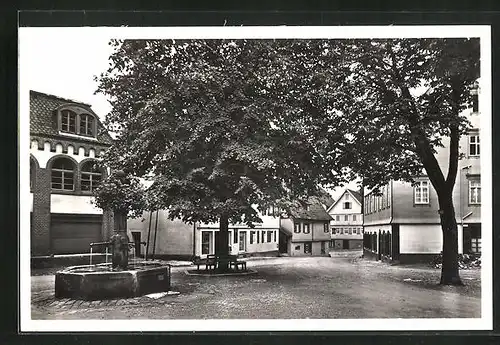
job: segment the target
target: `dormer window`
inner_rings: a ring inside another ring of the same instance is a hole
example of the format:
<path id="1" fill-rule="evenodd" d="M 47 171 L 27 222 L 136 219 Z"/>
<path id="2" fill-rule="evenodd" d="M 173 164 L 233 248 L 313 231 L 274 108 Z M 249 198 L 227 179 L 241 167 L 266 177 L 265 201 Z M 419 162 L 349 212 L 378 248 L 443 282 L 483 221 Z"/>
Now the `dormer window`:
<path id="1" fill-rule="evenodd" d="M 61 131 L 72 133 L 76 134 L 76 121 L 77 115 L 73 111 L 67 110 L 63 110 L 61 113 Z"/>
<path id="2" fill-rule="evenodd" d="M 94 119 L 91 115 L 85 114 L 81 114 L 80 117 L 80 134 L 83 135 L 94 136 Z"/>
<path id="3" fill-rule="evenodd" d="M 58 127 L 61 134 L 69 134 L 90 137 L 96 137 L 96 120 L 94 116 L 88 113 L 88 110 L 81 108 L 73 106 L 66 106 L 58 112 Z"/>

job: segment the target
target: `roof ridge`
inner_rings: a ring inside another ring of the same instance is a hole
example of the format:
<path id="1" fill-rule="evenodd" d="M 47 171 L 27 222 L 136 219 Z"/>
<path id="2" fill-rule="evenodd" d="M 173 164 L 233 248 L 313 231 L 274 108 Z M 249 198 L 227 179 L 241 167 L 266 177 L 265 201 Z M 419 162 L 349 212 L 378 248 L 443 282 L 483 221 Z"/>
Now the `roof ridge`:
<path id="1" fill-rule="evenodd" d="M 65 101 L 78 104 L 87 106 L 87 107 L 91 108 L 91 104 L 73 99 L 65 98 L 51 94 L 46 93 L 38 91 L 32 90 L 30 90 L 30 93 L 37 94 L 53 98 L 59 100 Z"/>

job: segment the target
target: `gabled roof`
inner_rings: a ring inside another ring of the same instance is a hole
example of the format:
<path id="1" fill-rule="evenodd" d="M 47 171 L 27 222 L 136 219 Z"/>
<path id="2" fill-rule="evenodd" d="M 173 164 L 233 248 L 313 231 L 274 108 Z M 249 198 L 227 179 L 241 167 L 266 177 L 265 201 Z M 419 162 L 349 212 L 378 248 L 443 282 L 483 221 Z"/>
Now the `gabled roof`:
<path id="1" fill-rule="evenodd" d="M 338 200 L 333 203 L 326 211 L 326 212 L 330 212 L 341 199 L 342 201 L 343 196 L 347 193 L 349 193 L 361 206 L 362 201 L 362 197 L 360 193 L 358 191 L 354 191 L 350 189 L 346 189 L 341 195 L 338 199 Z"/>
<path id="2" fill-rule="evenodd" d="M 332 219 L 330 215 L 326 212 L 322 205 L 320 201 L 317 197 L 312 197 L 307 200 L 308 208 L 297 204 L 297 206 L 291 207 L 289 211 L 291 217 L 298 219 L 314 220 L 323 221 L 328 221 Z"/>
<path id="3" fill-rule="evenodd" d="M 88 104 L 43 93 L 35 91 L 30 91 L 30 134 L 37 135 L 60 136 L 57 127 L 57 119 L 55 115 L 55 110 L 62 105 L 74 105 L 82 108 L 86 110 L 91 114 L 94 115 L 97 121 L 97 139 L 100 143 L 111 144 L 113 140 L 99 119 Z M 87 140 L 83 137 L 77 140 Z"/>
<path id="4" fill-rule="evenodd" d="M 350 190 L 352 189 L 347 189 L 347 191 L 349 191 L 353 197 L 357 200 L 360 205 L 362 201 L 362 197 L 361 195 L 358 191 Z"/>

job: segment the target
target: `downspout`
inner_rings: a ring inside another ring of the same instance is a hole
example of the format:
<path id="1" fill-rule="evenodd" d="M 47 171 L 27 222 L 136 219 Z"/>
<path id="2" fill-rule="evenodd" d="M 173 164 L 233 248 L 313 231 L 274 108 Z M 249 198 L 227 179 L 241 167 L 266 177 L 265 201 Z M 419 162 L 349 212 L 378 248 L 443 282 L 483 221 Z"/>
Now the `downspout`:
<path id="1" fill-rule="evenodd" d="M 156 247 L 156 241 L 158 225 L 159 211 L 158 209 L 156 212 L 155 227 L 155 229 L 153 243 L 153 251 L 152 256 L 153 260 L 155 259 Z"/>
<path id="2" fill-rule="evenodd" d="M 153 211 L 150 211 L 149 224 L 148 232 L 147 237 L 146 251 L 145 256 L 145 260 L 147 261 L 149 255 L 150 237 L 151 230 L 152 216 Z"/>
<path id="3" fill-rule="evenodd" d="M 193 247 L 192 251 L 193 259 L 196 255 L 196 223 L 193 223 Z"/>
<path id="4" fill-rule="evenodd" d="M 392 226 L 393 218 L 393 210 L 394 206 L 393 199 L 393 180 L 391 180 L 390 183 L 390 194 L 391 202 L 390 211 L 389 224 L 391 224 Z"/>
<path id="5" fill-rule="evenodd" d="M 314 222 L 312 222 L 310 223 L 311 229 L 311 256 L 313 255 L 313 251 L 314 235 Z"/>

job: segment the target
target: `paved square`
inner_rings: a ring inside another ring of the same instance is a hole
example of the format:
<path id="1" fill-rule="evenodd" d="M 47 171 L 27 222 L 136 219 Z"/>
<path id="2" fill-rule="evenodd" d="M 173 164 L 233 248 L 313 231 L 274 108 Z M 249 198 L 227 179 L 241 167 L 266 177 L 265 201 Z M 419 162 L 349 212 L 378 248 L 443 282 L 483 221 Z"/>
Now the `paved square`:
<path id="1" fill-rule="evenodd" d="M 259 272 L 255 275 L 245 276 L 201 277 L 185 275 L 186 267 L 173 267 L 172 272 L 172 289 L 181 293 L 168 295 L 155 299 L 144 296 L 130 299 L 95 301 L 54 300 L 54 275 L 32 276 L 32 319 L 199 319 L 334 318 L 480 318 L 481 301 L 480 294 L 480 270 L 462 270 L 461 276 L 465 283 L 465 287 L 439 286 L 440 270 L 426 267 L 396 266 L 359 259 L 359 252 L 346 253 L 332 253 L 332 257 L 287 257 L 248 260 L 248 267 Z"/>

